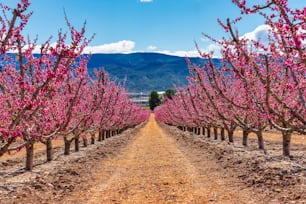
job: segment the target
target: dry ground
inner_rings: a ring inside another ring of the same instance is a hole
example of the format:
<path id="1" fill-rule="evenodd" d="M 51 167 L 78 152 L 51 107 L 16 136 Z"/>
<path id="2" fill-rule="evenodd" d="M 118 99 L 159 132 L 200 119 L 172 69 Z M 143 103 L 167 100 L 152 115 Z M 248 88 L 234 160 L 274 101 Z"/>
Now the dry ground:
<path id="1" fill-rule="evenodd" d="M 26 150 L 25 152 L 25 148 L 24 148 L 20 151 L 16 151 L 12 152 L 9 154 L 7 153 L 0 157 L 0 162 L 5 162 L 3 161 L 11 160 L 17 158 L 24 157 Z M 40 143 L 36 143 L 35 145 L 34 143 L 35 151 L 35 152 L 39 153 L 40 152 L 45 151 L 46 147 L 44 144 Z M 55 148 L 63 146 L 64 144 L 63 140 L 60 138 L 56 139 L 58 140 L 53 140 L 52 143 L 53 147 Z"/>
<path id="2" fill-rule="evenodd" d="M 105 170 L 100 172 L 94 176 L 95 183 L 93 187 L 82 193 L 78 192 L 65 199 L 66 203 L 146 203 L 245 203 L 258 203 L 258 200 L 254 199 L 251 192 L 240 192 L 238 185 L 234 186 L 231 179 L 227 178 L 212 170 L 217 165 L 212 161 L 205 161 L 205 167 L 199 171 L 198 167 L 193 165 L 191 162 L 178 147 L 176 141 L 172 138 L 159 127 L 152 116 L 148 124 L 136 134 L 134 142 L 127 146 L 119 156 L 109 160 L 100 167 Z M 113 173 L 108 174 L 109 171 Z"/>
<path id="3" fill-rule="evenodd" d="M 44 154 L 37 154 L 37 162 L 32 173 L 22 171 L 23 158 L 18 157 L 0 162 L 0 194 L 0 203 L 138 203 L 290 203 L 306 203 L 306 191 L 305 146 L 298 144 L 293 147 L 293 153 L 297 156 L 290 160 L 276 156 L 280 153 L 279 142 L 273 141 L 267 143 L 269 156 L 264 154 L 256 149 L 256 141 L 251 140 L 248 149 L 240 146 L 240 138 L 236 137 L 237 142 L 233 145 L 226 142 L 216 141 L 199 136 L 157 123 L 152 115 L 148 123 L 135 129 L 126 131 L 122 134 L 82 150 L 67 157 L 63 156 L 61 148 L 56 148 L 56 159 L 50 163 L 43 163 Z"/>
<path id="4" fill-rule="evenodd" d="M 251 135 L 248 148 L 242 145 L 242 139 L 238 132 L 235 133 L 236 137 L 234 137 L 235 143 L 231 144 L 226 141 L 215 140 L 213 137 L 207 138 L 202 135 L 197 135 L 187 132 L 183 132 L 174 127 L 161 125 L 177 142 L 184 153 L 196 166 L 201 166 L 202 162 L 208 160 L 215 161 L 217 165 L 215 171 L 226 174 L 228 176 L 236 178 L 244 184 L 240 188 L 252 189 L 256 196 L 262 196 L 261 203 L 306 203 L 306 153 L 305 136 L 295 135 L 293 138 L 291 149 L 292 158 L 282 157 L 282 147 L 281 138 L 278 134 L 269 132 L 264 134 L 266 151 L 258 150 L 257 145 L 257 140 Z"/>

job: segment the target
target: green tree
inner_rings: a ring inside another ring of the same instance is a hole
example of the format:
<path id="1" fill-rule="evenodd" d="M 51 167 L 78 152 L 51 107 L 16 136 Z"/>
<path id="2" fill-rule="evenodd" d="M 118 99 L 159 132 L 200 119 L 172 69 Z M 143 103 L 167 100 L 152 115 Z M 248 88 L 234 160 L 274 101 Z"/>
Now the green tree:
<path id="1" fill-rule="evenodd" d="M 168 97 L 166 98 L 171 99 L 172 99 L 172 98 L 175 94 L 175 90 L 171 89 L 167 89 L 164 94 L 164 98 Z"/>
<path id="2" fill-rule="evenodd" d="M 151 110 L 155 110 L 153 109 L 158 106 L 159 104 L 160 106 L 161 101 L 157 92 L 158 91 L 151 91 L 149 98 L 149 105 Z"/>

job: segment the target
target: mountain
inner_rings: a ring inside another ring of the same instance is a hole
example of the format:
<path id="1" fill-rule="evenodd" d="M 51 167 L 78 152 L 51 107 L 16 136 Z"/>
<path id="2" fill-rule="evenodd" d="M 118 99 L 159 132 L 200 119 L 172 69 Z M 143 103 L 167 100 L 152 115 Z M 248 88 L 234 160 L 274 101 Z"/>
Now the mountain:
<path id="1" fill-rule="evenodd" d="M 103 67 L 110 75 L 111 79 L 120 83 L 126 79 L 125 87 L 130 92 L 149 92 L 153 90 L 163 91 L 169 88 L 173 88 L 174 84 L 182 86 L 187 84 L 186 76 L 188 76 L 189 72 L 186 60 L 184 57 L 171 56 L 169 55 L 154 53 L 134 53 L 130 54 L 92 54 L 88 64 L 88 69 L 91 74 L 94 69 Z M 203 60 L 199 58 L 189 58 L 193 63 L 202 64 Z"/>
<path id="2" fill-rule="evenodd" d="M 87 65 L 90 75 L 93 75 L 94 70 L 102 68 L 108 72 L 112 80 L 114 80 L 118 83 L 123 83 L 126 79 L 125 88 L 130 92 L 141 92 L 148 93 L 152 91 L 152 90 L 161 91 L 174 87 L 174 85 L 181 86 L 187 85 L 186 77 L 189 76 L 189 72 L 187 63 L 185 57 L 179 57 L 156 53 L 132 53 L 130 54 L 92 54 Z M 188 58 L 192 63 L 199 64 L 207 63 L 207 61 L 200 58 Z M 214 63 L 220 63 L 220 60 L 214 59 Z M 16 53 L 9 53 L 14 57 Z M 35 57 L 39 57 L 39 54 L 34 54 Z"/>

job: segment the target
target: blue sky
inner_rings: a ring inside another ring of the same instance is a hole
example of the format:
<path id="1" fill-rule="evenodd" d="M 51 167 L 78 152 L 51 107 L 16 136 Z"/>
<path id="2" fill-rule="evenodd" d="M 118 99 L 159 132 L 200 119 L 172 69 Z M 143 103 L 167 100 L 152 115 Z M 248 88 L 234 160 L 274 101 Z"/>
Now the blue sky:
<path id="1" fill-rule="evenodd" d="M 224 20 L 228 17 L 232 19 L 240 15 L 240 12 L 230 0 L 32 0 L 29 10 L 33 11 L 33 15 L 24 31 L 32 37 L 38 35 L 39 43 L 44 41 L 51 35 L 56 36 L 57 31 L 61 28 L 67 30 L 64 19 L 64 14 L 63 10 L 65 9 L 69 19 L 73 25 L 80 28 L 86 19 L 87 25 L 87 36 L 96 35 L 88 50 L 94 53 L 96 52 L 109 53 L 147 52 L 151 51 L 183 56 L 196 56 L 194 41 L 197 41 L 201 49 L 206 50 L 216 49 L 212 42 L 203 39 L 202 33 L 206 33 L 216 38 L 220 38 L 226 35 L 217 23 L 217 18 Z M 254 16 L 246 18 L 236 26 L 241 35 L 257 35 L 253 32 L 262 31 L 257 27 L 264 23 L 262 18 L 257 16 Z M 305 6 L 305 0 L 289 0 L 290 6 L 294 8 L 300 8 Z M 16 4 L 17 0 L 1 0 L 2 3 L 12 6 Z M 249 0 L 249 2 L 260 3 L 264 0 Z"/>

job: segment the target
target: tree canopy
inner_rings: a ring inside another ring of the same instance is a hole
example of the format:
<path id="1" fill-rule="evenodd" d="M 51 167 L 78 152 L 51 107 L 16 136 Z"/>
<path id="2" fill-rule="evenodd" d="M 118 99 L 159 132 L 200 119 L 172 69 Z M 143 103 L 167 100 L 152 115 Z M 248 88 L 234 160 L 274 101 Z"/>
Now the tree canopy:
<path id="1" fill-rule="evenodd" d="M 164 97 L 169 99 L 173 99 L 172 98 L 175 94 L 175 90 L 171 89 L 167 89 L 164 94 Z"/>
<path id="2" fill-rule="evenodd" d="M 159 96 L 157 92 L 158 91 L 151 91 L 149 98 L 149 105 L 151 110 L 154 110 L 154 108 L 160 105 L 161 101 Z"/>

